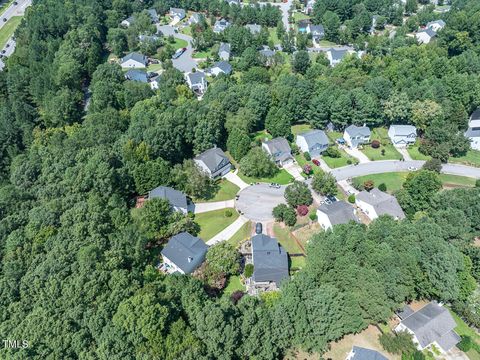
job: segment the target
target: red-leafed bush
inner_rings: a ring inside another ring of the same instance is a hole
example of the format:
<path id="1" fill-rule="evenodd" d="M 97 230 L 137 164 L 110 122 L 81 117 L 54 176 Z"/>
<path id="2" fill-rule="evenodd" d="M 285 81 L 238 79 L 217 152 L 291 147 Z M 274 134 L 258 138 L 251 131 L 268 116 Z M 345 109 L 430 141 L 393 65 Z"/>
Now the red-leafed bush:
<path id="1" fill-rule="evenodd" d="M 312 170 L 312 167 L 309 165 L 307 164 L 303 166 L 303 172 L 308 175 L 311 174 Z"/>
<path id="2" fill-rule="evenodd" d="M 297 211 L 298 215 L 303 216 L 307 215 L 309 211 L 308 206 L 304 205 L 301 205 L 297 207 Z"/>
<path id="3" fill-rule="evenodd" d="M 371 147 L 375 149 L 378 149 L 379 148 L 381 144 L 380 145 L 380 141 L 376 140 L 373 140 L 371 143 Z"/>

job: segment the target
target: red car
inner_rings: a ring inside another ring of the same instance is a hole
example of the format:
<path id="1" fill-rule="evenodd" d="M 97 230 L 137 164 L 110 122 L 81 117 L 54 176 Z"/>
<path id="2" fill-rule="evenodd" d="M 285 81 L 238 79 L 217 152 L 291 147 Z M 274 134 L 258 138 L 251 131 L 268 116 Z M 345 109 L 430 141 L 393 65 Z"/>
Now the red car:
<path id="1" fill-rule="evenodd" d="M 313 159 L 312 162 L 314 165 L 319 166 L 320 166 L 320 162 L 316 159 Z"/>

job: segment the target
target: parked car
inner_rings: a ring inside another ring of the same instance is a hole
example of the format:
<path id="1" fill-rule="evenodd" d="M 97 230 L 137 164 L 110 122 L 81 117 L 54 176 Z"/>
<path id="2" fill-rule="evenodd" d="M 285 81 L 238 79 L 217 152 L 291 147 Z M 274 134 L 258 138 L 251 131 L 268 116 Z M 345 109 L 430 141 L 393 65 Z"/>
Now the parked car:
<path id="1" fill-rule="evenodd" d="M 7 18 L 3 18 L 3 22 L 7 22 Z"/>
<path id="2" fill-rule="evenodd" d="M 172 59 L 176 59 L 180 57 L 187 49 L 185 48 L 181 48 L 177 50 L 172 57 Z"/>
<path id="3" fill-rule="evenodd" d="M 256 234 L 261 234 L 263 229 L 262 223 L 258 223 L 260 222 L 256 223 L 256 225 L 255 230 Z"/>
<path id="4" fill-rule="evenodd" d="M 314 165 L 319 166 L 320 166 L 320 161 L 316 159 L 313 159 L 312 162 Z"/>
<path id="5" fill-rule="evenodd" d="M 278 183 L 272 183 L 268 186 L 272 188 L 279 189 L 281 187 Z"/>
<path id="6" fill-rule="evenodd" d="M 326 197 L 331 203 L 332 201 L 332 203 L 337 201 L 337 198 L 335 196 L 331 195 L 327 195 Z"/>
<path id="7" fill-rule="evenodd" d="M 408 167 L 408 171 L 412 171 L 413 172 L 418 170 L 418 168 L 411 166 L 412 167 Z"/>

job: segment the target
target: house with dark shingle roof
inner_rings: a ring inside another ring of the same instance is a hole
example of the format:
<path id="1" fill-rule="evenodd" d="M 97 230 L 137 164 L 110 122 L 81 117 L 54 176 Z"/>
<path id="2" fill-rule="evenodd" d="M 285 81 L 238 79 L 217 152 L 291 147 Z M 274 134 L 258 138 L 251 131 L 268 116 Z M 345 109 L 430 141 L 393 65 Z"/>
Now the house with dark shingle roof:
<path id="1" fill-rule="evenodd" d="M 200 71 L 195 71 L 197 72 L 192 72 L 185 74 L 185 79 L 190 89 L 197 94 L 200 95 L 204 94 L 206 92 L 208 85 L 205 73 Z"/>
<path id="2" fill-rule="evenodd" d="M 427 28 L 425 29 L 420 31 L 415 34 L 415 36 L 417 40 L 420 44 L 426 44 L 430 43 L 432 39 L 436 37 L 437 33 L 436 31 L 435 31 L 431 28 Z"/>
<path id="3" fill-rule="evenodd" d="M 161 251 L 163 262 L 166 266 L 169 273 L 177 272 L 183 274 L 189 274 L 191 273 L 202 264 L 205 259 L 208 247 L 203 240 L 186 232 L 183 232 L 172 237 Z"/>
<path id="4" fill-rule="evenodd" d="M 464 135 L 470 140 L 470 144 L 472 149 L 476 150 L 480 150 L 480 107 L 474 111 L 470 117 L 469 122 L 469 126 L 467 130 Z"/>
<path id="5" fill-rule="evenodd" d="M 195 157 L 194 161 L 201 169 L 207 173 L 209 177 L 213 179 L 226 175 L 231 169 L 231 165 L 230 161 L 223 151 L 219 147 L 214 147 L 209 149 Z"/>
<path id="6" fill-rule="evenodd" d="M 445 21 L 441 20 L 437 20 L 429 22 L 426 24 L 426 28 L 427 28 L 431 29 L 437 33 L 439 31 L 443 29 L 446 25 Z"/>
<path id="7" fill-rule="evenodd" d="M 311 34 L 313 42 L 317 42 L 321 40 L 322 40 L 325 35 L 325 33 L 323 25 L 318 25 L 308 24 L 306 30 L 306 34 Z"/>
<path id="8" fill-rule="evenodd" d="M 262 28 L 261 25 L 255 24 L 246 24 L 245 27 L 249 30 L 251 34 L 256 35 L 260 33 Z"/>
<path id="9" fill-rule="evenodd" d="M 371 130 L 366 126 L 361 126 L 361 127 L 354 125 L 350 125 L 344 130 L 343 138 L 347 144 L 351 148 L 356 148 L 360 145 L 370 142 Z"/>
<path id="10" fill-rule="evenodd" d="M 318 221 L 324 230 L 331 229 L 334 225 L 343 224 L 347 223 L 351 221 L 360 222 L 356 215 L 354 207 L 344 201 L 336 201 L 329 204 L 324 204 L 320 206 L 317 210 L 317 215 Z"/>
<path id="11" fill-rule="evenodd" d="M 317 156 L 327 149 L 329 145 L 329 140 L 324 131 L 320 130 L 313 130 L 298 134 L 296 138 L 296 144 L 299 148 L 304 153 L 308 152 L 311 156 Z"/>
<path id="12" fill-rule="evenodd" d="M 404 318 L 395 329 L 396 333 L 404 331 L 412 334 L 414 342 L 419 350 L 422 350 L 433 346 L 443 352 L 447 352 L 460 342 L 461 338 L 454 330 L 457 326 L 455 321 L 447 308 L 444 307 L 435 302 L 431 302 L 419 310 Z"/>
<path id="13" fill-rule="evenodd" d="M 365 348 L 356 346 L 353 346 L 351 351 L 347 356 L 345 360 L 388 360 L 388 358 L 383 355 L 379 352 L 375 350 Z"/>
<path id="14" fill-rule="evenodd" d="M 144 83 L 148 83 L 148 77 L 146 72 L 141 70 L 135 69 L 130 69 L 125 73 L 125 77 L 127 80 L 140 82 Z"/>
<path id="15" fill-rule="evenodd" d="M 230 24 L 227 20 L 222 18 L 216 21 L 213 28 L 213 32 L 218 33 L 220 33 L 226 30 L 230 25 Z"/>
<path id="16" fill-rule="evenodd" d="M 254 268 L 252 279 L 256 285 L 274 284 L 277 288 L 280 286 L 281 282 L 289 278 L 288 263 L 288 258 L 287 253 L 283 247 L 278 243 L 276 239 L 264 234 L 259 234 L 251 237 L 252 251 L 252 260 Z"/>
<path id="17" fill-rule="evenodd" d="M 350 52 L 346 49 L 338 49 L 330 48 L 326 53 L 327 58 L 329 61 L 331 66 L 333 67 L 342 61 Z"/>
<path id="18" fill-rule="evenodd" d="M 219 58 L 224 61 L 228 61 L 230 59 L 231 53 L 231 45 L 228 43 L 223 43 L 223 41 L 220 45 L 218 53 Z"/>
<path id="19" fill-rule="evenodd" d="M 168 201 L 172 208 L 176 211 L 181 212 L 185 214 L 188 212 L 188 203 L 186 195 L 180 191 L 174 189 L 170 187 L 163 186 L 159 186 L 148 193 L 148 200 L 155 199 L 155 198 L 164 199 Z"/>
<path id="20" fill-rule="evenodd" d="M 207 71 L 207 73 L 214 76 L 218 76 L 220 74 L 230 75 L 232 71 L 232 66 L 226 61 L 219 61 L 211 66 Z"/>
<path id="21" fill-rule="evenodd" d="M 278 137 L 271 140 L 262 143 L 262 149 L 268 153 L 272 158 L 272 159 L 277 165 L 282 166 L 289 163 L 293 162 L 293 158 L 290 147 L 287 140 L 281 137 Z"/>
<path id="22" fill-rule="evenodd" d="M 364 190 L 356 195 L 356 204 L 372 221 L 382 215 L 387 215 L 391 216 L 396 220 L 405 218 L 405 215 L 396 198 L 391 195 L 374 188 L 370 192 Z"/>
<path id="23" fill-rule="evenodd" d="M 144 68 L 147 66 L 148 60 L 146 56 L 140 53 L 133 52 L 128 54 L 120 60 L 120 64 L 122 68 Z"/>
<path id="24" fill-rule="evenodd" d="M 185 18 L 186 14 L 186 13 L 185 9 L 177 8 L 173 8 L 172 6 L 169 11 L 169 16 L 170 16 L 172 20 L 177 22 L 180 21 Z"/>

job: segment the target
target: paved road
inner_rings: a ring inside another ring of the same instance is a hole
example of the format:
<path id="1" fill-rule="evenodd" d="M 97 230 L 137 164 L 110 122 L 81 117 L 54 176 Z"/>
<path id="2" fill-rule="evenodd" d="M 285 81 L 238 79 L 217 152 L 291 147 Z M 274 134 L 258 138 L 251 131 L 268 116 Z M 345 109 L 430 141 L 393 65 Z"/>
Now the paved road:
<path id="1" fill-rule="evenodd" d="M 167 37 L 171 35 L 176 38 L 184 40 L 188 43 L 186 51 L 177 59 L 172 59 L 173 66 L 182 72 L 191 72 L 193 68 L 197 69 L 197 62 L 193 59 L 192 55 L 194 50 L 191 43 L 193 37 L 183 34 L 174 32 L 174 27 L 170 25 L 157 25 L 157 29 L 165 36 Z"/>
<path id="2" fill-rule="evenodd" d="M 256 222 L 264 222 L 273 220 L 272 211 L 274 207 L 281 203 L 285 203 L 284 194 L 286 186 L 282 186 L 278 189 L 272 188 L 267 184 L 259 184 L 257 185 L 253 185 L 239 192 L 239 197 L 235 204 L 237 210 L 242 213 L 247 218 Z"/>

